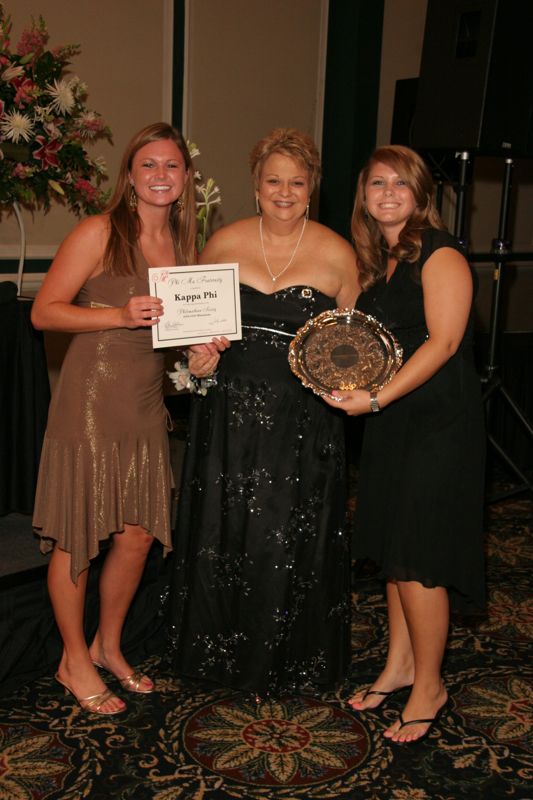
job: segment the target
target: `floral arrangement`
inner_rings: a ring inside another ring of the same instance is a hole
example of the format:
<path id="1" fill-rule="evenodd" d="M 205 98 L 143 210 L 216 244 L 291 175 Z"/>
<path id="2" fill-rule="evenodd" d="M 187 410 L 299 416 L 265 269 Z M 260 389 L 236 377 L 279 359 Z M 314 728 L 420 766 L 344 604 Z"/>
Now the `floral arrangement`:
<path id="1" fill-rule="evenodd" d="M 197 236 L 197 249 L 199 253 L 205 246 L 209 233 L 209 225 L 210 217 L 213 207 L 221 203 L 221 193 L 213 178 L 209 177 L 206 181 L 200 171 L 195 171 L 194 176 L 197 201 L 196 200 L 198 229 Z M 194 142 L 187 141 L 187 144 L 191 158 L 195 158 L 200 155 L 200 151 Z"/>
<path id="2" fill-rule="evenodd" d="M 86 108 L 87 87 L 77 76 L 66 71 L 72 57 L 81 51 L 78 45 L 61 46 L 51 50 L 46 49 L 49 36 L 42 16 L 23 32 L 14 52 L 10 48 L 11 19 L 0 2 L 0 203 L 19 203 L 30 208 L 41 207 L 48 211 L 52 198 L 64 203 L 76 214 L 101 212 L 110 195 L 99 188 L 107 172 L 103 159 L 90 157 L 85 146 L 100 137 L 111 141 L 111 132 L 100 115 Z"/>

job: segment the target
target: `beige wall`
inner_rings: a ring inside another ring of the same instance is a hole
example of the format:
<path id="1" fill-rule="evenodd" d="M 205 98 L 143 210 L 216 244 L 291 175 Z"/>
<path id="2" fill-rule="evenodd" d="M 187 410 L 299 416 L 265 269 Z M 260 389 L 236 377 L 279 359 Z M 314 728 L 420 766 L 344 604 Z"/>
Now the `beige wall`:
<path id="1" fill-rule="evenodd" d="M 427 0 L 385 0 L 382 48 L 377 135 L 376 145 L 389 144 L 390 140 L 396 80 L 418 77 L 419 73 L 424 30 Z"/>
<path id="2" fill-rule="evenodd" d="M 223 203 L 214 221 L 215 227 L 255 212 L 247 156 L 255 141 L 277 125 L 300 127 L 321 141 L 328 0 L 244 0 L 186 0 L 186 44 L 183 128 L 185 135 L 196 142 L 202 154 L 194 164 L 206 176 L 214 176 L 222 191 Z M 14 23 L 14 42 L 33 15 L 43 14 L 50 34 L 50 45 L 81 43 L 82 53 L 73 59 L 72 68 L 89 86 L 88 106 L 102 114 L 112 129 L 114 144 L 96 143 L 93 154 L 105 156 L 111 177 L 106 186 L 112 187 L 123 147 L 132 134 L 142 126 L 158 119 L 171 119 L 171 62 L 172 0 L 91 0 L 90 4 L 65 0 L 39 0 L 19 0 L 9 9 Z M 49 214 L 24 212 L 28 257 L 51 257 L 60 242 L 76 222 L 76 216 L 55 204 Z M 19 229 L 14 216 L 3 214 L 0 230 L 0 257 L 18 257 Z"/>
<path id="3" fill-rule="evenodd" d="M 292 126 L 304 130 L 320 142 L 323 110 L 324 57 L 327 31 L 327 0 L 188 0 L 187 42 L 183 132 L 195 141 L 201 152 L 198 164 L 203 173 L 214 177 L 222 191 L 222 204 L 216 225 L 255 213 L 247 155 L 256 141 L 276 126 Z"/>
<path id="4" fill-rule="evenodd" d="M 145 125 L 161 119 L 171 121 L 171 61 L 172 1 L 168 0 L 94 0 L 85 3 L 78 0 L 7 0 L 4 6 L 13 19 L 13 45 L 17 42 L 20 34 L 34 16 L 43 15 L 50 35 L 49 46 L 80 43 L 82 52 L 73 58 L 71 68 L 89 87 L 87 106 L 101 113 L 113 132 L 113 144 L 99 142 L 94 145 L 92 153 L 106 158 L 110 178 L 104 185 L 111 188 L 116 176 L 123 148 L 134 133 Z M 76 216 L 56 203 L 49 213 L 23 211 L 27 240 L 27 257 L 44 258 L 52 257 L 59 243 L 77 222 Z M 15 218 L 3 213 L 0 226 L 0 258 L 19 258 L 19 231 Z M 65 334 L 46 333 L 47 356 L 52 387 L 55 383 L 69 337 Z M 33 293 L 43 276 L 24 274 L 23 292 Z"/>
<path id="5" fill-rule="evenodd" d="M 92 154 L 105 156 L 111 179 L 104 184 L 110 188 L 116 175 L 122 150 L 131 136 L 144 125 L 163 118 L 170 119 L 170 90 L 168 66 L 171 62 L 169 14 L 172 6 L 170 0 L 94 0 L 87 2 L 71 0 L 6 0 L 5 9 L 13 18 L 13 47 L 32 17 L 43 16 L 50 34 L 49 47 L 75 43 L 81 45 L 81 53 L 72 59 L 71 70 L 87 83 L 89 91 L 87 106 L 102 114 L 113 132 L 113 145 L 98 142 L 92 147 Z M 55 203 L 49 213 L 23 211 L 27 240 L 27 256 L 48 258 L 78 219 L 70 212 Z M 1 218 L 0 235 L 0 257 L 18 257 L 19 233 L 15 218 L 4 213 Z"/>

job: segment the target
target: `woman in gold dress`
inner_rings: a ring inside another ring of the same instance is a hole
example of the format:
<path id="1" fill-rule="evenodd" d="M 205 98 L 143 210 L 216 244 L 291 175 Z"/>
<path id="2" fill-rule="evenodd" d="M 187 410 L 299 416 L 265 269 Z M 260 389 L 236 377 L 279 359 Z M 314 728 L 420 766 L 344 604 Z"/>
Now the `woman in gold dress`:
<path id="1" fill-rule="evenodd" d="M 126 704 L 106 687 L 96 665 L 113 674 L 125 690 L 147 694 L 154 689 L 152 680 L 132 669 L 120 649 L 122 627 L 155 537 L 167 551 L 171 548 L 169 506 L 171 484 L 166 413 L 162 396 L 163 356 L 152 348 L 151 328 L 163 313 L 161 301 L 149 295 L 147 267 L 192 263 L 195 259 L 195 203 L 190 156 L 181 134 L 166 123 L 155 123 L 137 133 L 126 148 L 113 198 L 105 214 L 84 219 L 63 241 L 33 305 L 32 320 L 37 329 L 74 333 L 51 403 L 41 459 L 33 522 L 44 552 L 52 551 L 48 573 L 48 589 L 64 647 L 56 678 L 86 710 L 102 715 L 123 712 Z M 101 573 L 99 626 L 89 647 L 85 639 L 83 617 L 89 564 L 107 539 L 111 545 Z"/>

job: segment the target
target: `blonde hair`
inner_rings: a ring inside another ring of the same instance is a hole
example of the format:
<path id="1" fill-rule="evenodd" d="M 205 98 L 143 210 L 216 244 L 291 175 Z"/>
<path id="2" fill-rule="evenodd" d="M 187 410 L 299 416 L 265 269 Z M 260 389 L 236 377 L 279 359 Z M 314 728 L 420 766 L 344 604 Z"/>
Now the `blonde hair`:
<path id="1" fill-rule="evenodd" d="M 360 172 L 357 184 L 351 226 L 351 230 L 358 262 L 360 284 L 363 290 L 367 289 L 383 276 L 386 270 L 385 251 L 397 259 L 415 263 L 420 257 L 422 231 L 428 228 L 446 229 L 435 205 L 435 189 L 432 176 L 424 161 L 415 151 L 400 145 L 390 145 L 377 148 L 372 154 Z M 416 204 L 416 208 L 401 230 L 398 243 L 389 252 L 377 223 L 367 211 L 366 204 L 365 190 L 371 169 L 377 163 L 382 163 L 391 168 L 407 183 L 413 194 Z"/>
<path id="2" fill-rule="evenodd" d="M 136 249 L 140 234 L 140 222 L 137 212 L 130 208 L 129 201 L 131 190 L 129 176 L 134 156 L 141 148 L 150 143 L 163 140 L 170 140 L 175 143 L 183 156 L 189 176 L 184 188 L 182 196 L 183 204 L 180 212 L 174 203 L 169 218 L 169 227 L 179 263 L 190 264 L 195 262 L 196 206 L 192 164 L 187 145 L 181 133 L 166 122 L 158 122 L 145 127 L 134 136 L 127 146 L 123 155 L 114 192 L 106 210 L 110 221 L 110 232 L 104 255 L 104 270 L 110 274 L 133 274 L 136 270 Z"/>
<path id="3" fill-rule="evenodd" d="M 249 160 L 254 183 L 257 188 L 264 163 L 270 155 L 278 153 L 292 158 L 304 166 L 309 176 L 310 192 L 312 192 L 319 179 L 321 170 L 319 153 L 312 139 L 306 134 L 294 128 L 276 128 L 255 144 L 250 154 Z"/>

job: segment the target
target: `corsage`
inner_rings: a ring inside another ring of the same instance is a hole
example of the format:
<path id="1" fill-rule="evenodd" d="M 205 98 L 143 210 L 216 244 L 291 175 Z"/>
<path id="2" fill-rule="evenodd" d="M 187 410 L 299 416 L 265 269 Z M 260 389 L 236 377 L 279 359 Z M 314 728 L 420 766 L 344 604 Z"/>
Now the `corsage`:
<path id="1" fill-rule="evenodd" d="M 173 383 L 177 391 L 189 390 L 189 392 L 199 394 L 205 396 L 209 388 L 217 385 L 217 372 L 201 378 L 195 376 L 191 374 L 186 362 L 179 361 L 174 364 L 175 372 L 167 372 L 168 376 Z"/>

